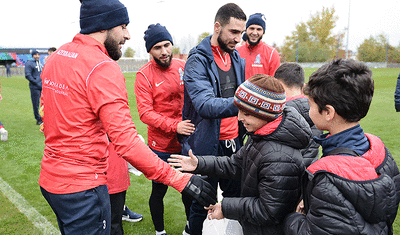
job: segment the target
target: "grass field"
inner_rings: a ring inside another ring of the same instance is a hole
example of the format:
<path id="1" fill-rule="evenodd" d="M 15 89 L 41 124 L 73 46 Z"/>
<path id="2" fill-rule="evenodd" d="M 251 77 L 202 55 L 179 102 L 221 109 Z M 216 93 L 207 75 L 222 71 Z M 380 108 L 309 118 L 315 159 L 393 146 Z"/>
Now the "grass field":
<path id="1" fill-rule="evenodd" d="M 9 133 L 9 141 L 0 143 L 0 175 L 1 185 L 7 184 L 11 187 L 26 200 L 27 204 L 33 208 L 45 218 L 58 230 L 57 222 L 54 214 L 41 194 L 38 184 L 38 180 L 40 169 L 40 163 L 44 147 L 44 135 L 39 131 L 33 116 L 28 81 L 22 76 L 9 78 L 1 77 L 2 93 L 3 99 L 0 103 L 0 119 Z M 394 90 L 400 69 L 374 69 L 375 92 L 372 104 L 367 117 L 362 120 L 361 124 L 365 131 L 379 136 L 387 146 L 398 163 L 400 163 L 400 146 L 399 142 L 400 130 L 400 113 L 396 113 L 394 109 Z M 131 175 L 131 185 L 127 192 L 127 199 L 126 204 L 134 211 L 144 215 L 144 220 L 137 223 L 124 222 L 124 229 L 126 234 L 138 234 L 143 235 L 154 234 L 154 228 L 152 224 L 148 203 L 151 189 L 151 182 L 144 177 Z M 0 234 L 42 234 L 44 233 L 33 224 L 39 224 L 37 216 L 29 212 L 27 215 L 20 212 L 7 196 L 7 193 L 0 193 Z M 170 188 L 165 199 L 165 229 L 169 235 L 176 235 L 181 234 L 186 222 L 183 206 L 181 202 L 180 195 L 176 190 Z M 134 84 L 135 74 L 129 73 L 125 74 L 132 116 L 139 133 L 147 139 L 146 126 L 139 120 L 134 93 Z M 400 218 L 397 217 L 394 226 L 394 234 L 400 234 Z M 307 77 L 315 69 L 306 69 Z"/>

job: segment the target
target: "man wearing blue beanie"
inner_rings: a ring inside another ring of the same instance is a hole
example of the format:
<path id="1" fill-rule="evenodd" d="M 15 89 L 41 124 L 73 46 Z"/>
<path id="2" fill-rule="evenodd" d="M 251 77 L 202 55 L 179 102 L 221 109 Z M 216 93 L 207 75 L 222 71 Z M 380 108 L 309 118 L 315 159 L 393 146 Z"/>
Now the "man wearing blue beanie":
<path id="1" fill-rule="evenodd" d="M 126 7 L 118 0 L 81 0 L 80 19 L 81 31 L 74 37 L 72 42 L 63 45 L 47 61 L 42 73 L 43 87 L 42 98 L 45 146 L 39 181 L 42 193 L 56 215 L 61 234 L 111 234 L 111 215 L 110 198 L 107 186 L 108 150 L 109 140 L 113 143 L 116 153 L 144 174 L 149 180 L 155 180 L 192 196 L 204 206 L 215 204 L 215 192 L 210 185 L 199 177 L 188 173 L 179 173 L 159 158 L 140 138 L 131 117 L 124 75 L 116 62 L 122 55 L 121 48 L 130 37 L 127 27 L 129 19 Z"/>
<path id="2" fill-rule="evenodd" d="M 237 48 L 240 56 L 246 60 L 246 80 L 256 74 L 264 74 L 268 75 L 273 76 L 276 70 L 280 65 L 280 57 L 278 52 L 275 48 L 268 45 L 261 41 L 265 32 L 265 16 L 260 13 L 256 13 L 251 15 L 246 23 L 246 28 L 247 42 Z"/>
<path id="3" fill-rule="evenodd" d="M 147 125 L 149 146 L 153 152 L 157 154 L 160 159 L 167 161 L 171 154 L 179 154 L 181 150 L 181 146 L 178 140 L 178 134 L 183 135 L 191 135 L 195 129 L 194 124 L 190 123 L 190 120 L 182 120 L 182 112 L 184 95 L 184 91 L 183 79 L 185 63 L 183 60 L 172 58 L 173 39 L 166 28 L 158 23 L 149 25 L 144 34 L 145 46 L 152 59 L 137 72 L 135 83 L 135 92 L 138 110 L 141 121 Z M 153 180 L 151 194 L 149 200 L 149 206 L 154 227 L 156 231 L 156 235 L 166 235 L 164 228 L 164 205 L 163 200 L 169 186 Z M 182 199 L 185 209 L 187 220 L 189 219 L 190 206 L 192 199 L 186 195 L 182 195 Z M 188 227 L 183 234 L 188 234 Z"/>
<path id="4" fill-rule="evenodd" d="M 31 54 L 32 56 L 32 60 L 29 60 L 25 65 L 25 76 L 28 81 L 29 79 L 29 86 L 31 94 L 31 98 L 33 109 L 34 116 L 36 120 L 36 125 L 40 125 L 42 124 L 42 120 L 39 111 L 40 100 L 42 89 L 42 82 L 41 75 L 43 67 L 43 66 L 40 61 L 40 55 L 38 51 L 36 50 L 32 50 Z"/>

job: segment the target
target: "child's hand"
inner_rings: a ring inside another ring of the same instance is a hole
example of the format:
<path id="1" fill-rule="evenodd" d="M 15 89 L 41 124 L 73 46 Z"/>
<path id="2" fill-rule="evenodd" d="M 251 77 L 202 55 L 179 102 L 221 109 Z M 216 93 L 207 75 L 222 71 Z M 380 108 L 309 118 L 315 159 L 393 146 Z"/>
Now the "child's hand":
<path id="1" fill-rule="evenodd" d="M 192 150 L 189 150 L 189 157 L 181 155 L 171 155 L 171 156 L 168 160 L 168 161 L 170 165 L 175 167 L 177 170 L 181 171 L 185 171 L 189 172 L 193 171 L 197 168 L 198 162 L 197 156 L 193 155 Z"/>
<path id="2" fill-rule="evenodd" d="M 305 214 L 304 208 L 304 204 L 303 200 L 301 200 L 296 209 L 296 213 L 297 212 L 304 214 Z"/>
<path id="3" fill-rule="evenodd" d="M 2 97 L 0 93 L 0 102 L 2 99 Z"/>
<path id="4" fill-rule="evenodd" d="M 214 205 L 210 205 L 209 207 L 205 207 L 206 210 L 208 210 L 208 214 L 207 217 L 209 220 L 214 219 L 221 220 L 219 219 L 224 219 L 224 217 L 222 211 L 221 203 L 218 203 Z"/>

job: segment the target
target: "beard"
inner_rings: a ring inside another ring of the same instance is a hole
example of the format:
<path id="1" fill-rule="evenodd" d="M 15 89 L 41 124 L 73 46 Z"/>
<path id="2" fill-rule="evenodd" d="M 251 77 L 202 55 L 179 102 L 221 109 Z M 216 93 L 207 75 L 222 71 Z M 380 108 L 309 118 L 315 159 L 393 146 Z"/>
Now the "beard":
<path id="1" fill-rule="evenodd" d="M 217 39 L 218 44 L 221 49 L 222 50 L 230 54 L 232 54 L 235 48 L 231 49 L 227 46 L 227 43 L 225 43 L 221 36 L 222 36 L 222 33 L 220 33 Z"/>
<path id="2" fill-rule="evenodd" d="M 172 60 L 172 55 L 169 55 L 168 58 L 169 58 L 166 62 L 162 62 L 162 61 L 156 58 L 154 58 L 155 62 L 160 66 L 164 68 L 169 68 L 171 64 Z"/>
<path id="3" fill-rule="evenodd" d="M 116 61 L 122 56 L 122 52 L 119 48 L 119 45 L 121 42 L 118 42 L 111 36 L 110 31 L 107 31 L 107 35 L 104 45 L 109 55 L 112 59 Z M 122 42 L 123 44 L 124 42 L 124 41 Z"/>
<path id="4" fill-rule="evenodd" d="M 251 46 L 254 46 L 259 44 L 263 37 L 262 36 L 255 42 L 251 42 L 249 38 L 248 40 L 248 44 Z"/>

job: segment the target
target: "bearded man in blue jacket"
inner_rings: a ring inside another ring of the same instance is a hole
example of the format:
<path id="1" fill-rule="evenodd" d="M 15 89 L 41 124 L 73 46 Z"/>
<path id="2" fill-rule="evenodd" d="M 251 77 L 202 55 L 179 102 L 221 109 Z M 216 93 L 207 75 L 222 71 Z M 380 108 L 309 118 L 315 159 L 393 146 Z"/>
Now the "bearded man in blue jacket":
<path id="1" fill-rule="evenodd" d="M 43 66 L 40 61 L 40 55 L 38 51 L 37 50 L 33 50 L 31 54 L 33 59 L 28 61 L 25 66 L 25 76 L 28 81 L 29 79 L 29 86 L 31 94 L 31 99 L 33 108 L 34 116 L 36 120 L 36 125 L 40 125 L 43 123 L 40 115 L 39 114 L 39 107 L 42 88 L 42 83 L 41 74 Z"/>
<path id="2" fill-rule="evenodd" d="M 194 154 L 199 155 L 229 156 L 236 152 L 241 146 L 239 130 L 239 123 L 237 117 L 238 111 L 233 102 L 235 92 L 237 88 L 245 79 L 245 62 L 234 47 L 241 41 L 242 32 L 245 30 L 246 16 L 240 7 L 232 2 L 221 7 L 216 14 L 214 26 L 214 34 L 205 38 L 194 48 L 190 51 L 184 73 L 184 82 L 185 86 L 184 95 L 183 120 L 191 120 L 197 129 L 191 136 L 181 136 L 182 154 L 186 156 L 191 148 Z M 208 212 L 201 205 L 194 201 L 191 207 L 191 214 L 189 220 L 190 235 L 201 234 L 204 220 Z M 240 182 L 231 180 L 210 178 L 206 179 L 217 189 L 218 181 L 224 197 L 236 197 L 240 195 Z"/>

